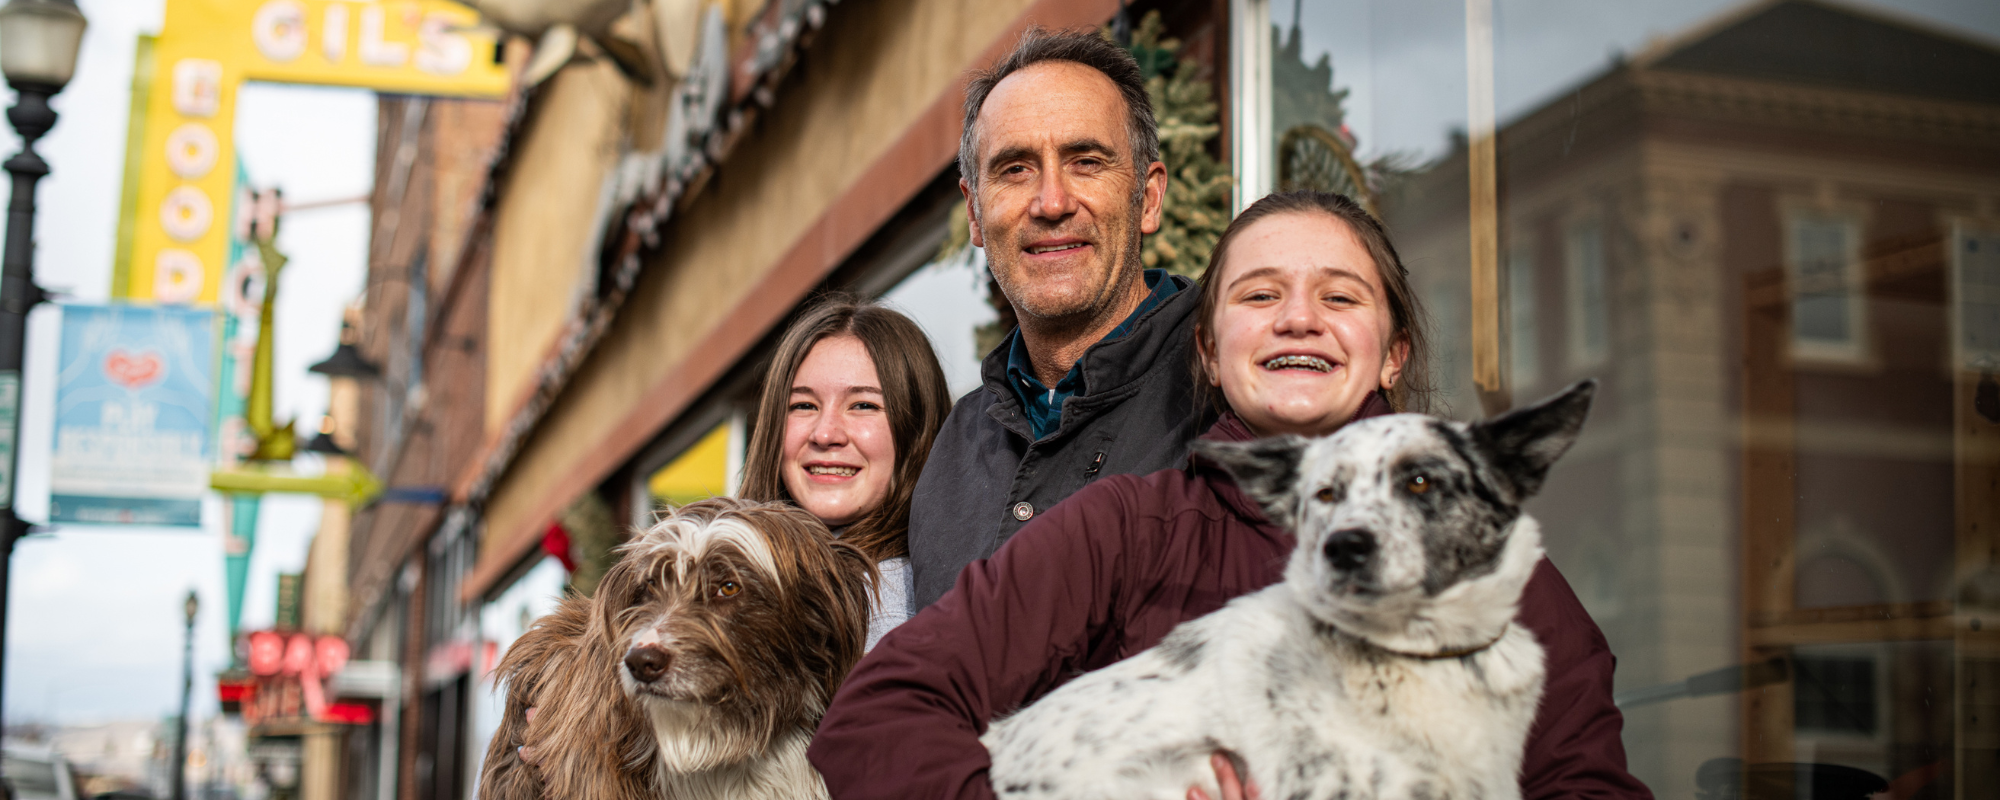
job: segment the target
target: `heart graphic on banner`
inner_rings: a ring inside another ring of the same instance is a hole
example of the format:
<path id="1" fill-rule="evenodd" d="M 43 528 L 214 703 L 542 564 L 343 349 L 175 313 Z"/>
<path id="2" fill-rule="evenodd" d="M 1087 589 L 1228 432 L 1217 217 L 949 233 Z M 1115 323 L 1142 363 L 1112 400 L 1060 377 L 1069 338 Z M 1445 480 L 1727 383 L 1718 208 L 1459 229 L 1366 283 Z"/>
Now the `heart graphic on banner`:
<path id="1" fill-rule="evenodd" d="M 161 379 L 164 371 L 162 360 L 157 352 L 147 352 L 135 355 L 122 350 L 112 350 L 107 354 L 104 364 L 104 371 L 111 380 L 132 391 Z"/>

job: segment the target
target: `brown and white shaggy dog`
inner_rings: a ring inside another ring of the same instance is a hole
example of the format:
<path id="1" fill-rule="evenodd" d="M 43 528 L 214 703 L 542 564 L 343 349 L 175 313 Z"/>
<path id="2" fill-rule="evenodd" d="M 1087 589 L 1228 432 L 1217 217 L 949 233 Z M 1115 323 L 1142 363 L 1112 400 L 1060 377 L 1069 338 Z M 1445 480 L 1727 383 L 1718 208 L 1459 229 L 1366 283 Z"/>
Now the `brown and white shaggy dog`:
<path id="1" fill-rule="evenodd" d="M 805 758 L 806 746 L 838 685 L 863 652 L 875 566 L 857 549 L 836 540 L 816 518 L 787 504 L 712 498 L 680 508 L 621 549 L 621 557 L 590 599 L 571 595 L 513 644 L 497 668 L 507 696 L 505 715 L 487 753 L 478 796 L 483 800 L 702 798 L 825 798 L 828 792 Z M 525 762 L 516 747 L 526 745 L 533 763 Z"/>

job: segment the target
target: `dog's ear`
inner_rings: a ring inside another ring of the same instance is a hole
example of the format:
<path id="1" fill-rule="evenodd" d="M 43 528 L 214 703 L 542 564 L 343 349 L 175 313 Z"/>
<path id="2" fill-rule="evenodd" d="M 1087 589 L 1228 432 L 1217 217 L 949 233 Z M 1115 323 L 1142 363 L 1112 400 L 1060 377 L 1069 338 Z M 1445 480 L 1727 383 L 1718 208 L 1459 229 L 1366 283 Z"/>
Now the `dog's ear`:
<path id="1" fill-rule="evenodd" d="M 1573 445 L 1589 412 L 1597 382 L 1591 379 L 1573 385 L 1557 395 L 1534 405 L 1514 410 L 1495 418 L 1472 425 L 1473 438 L 1482 454 L 1501 476 L 1511 483 L 1519 500 L 1523 500 L 1539 491 L 1553 463 Z"/>
<path id="2" fill-rule="evenodd" d="M 634 597 L 644 585 L 647 559 L 627 551 L 605 574 L 590 597 L 590 634 L 601 638 L 609 647 L 617 648 L 619 614 L 634 605 Z"/>
<path id="3" fill-rule="evenodd" d="M 777 557 L 785 588 L 782 601 L 787 620 L 788 650 L 821 693 L 814 701 L 822 711 L 864 650 L 870 616 L 870 592 L 880 581 L 877 565 L 858 547 L 835 538 L 822 521 L 788 502 L 745 503 L 733 513 L 764 535 Z"/>
<path id="4" fill-rule="evenodd" d="M 1295 528 L 1298 504 L 1296 489 L 1299 465 L 1308 440 L 1292 435 L 1283 435 L 1246 442 L 1195 441 L 1192 446 L 1194 453 L 1217 464 L 1232 476 L 1240 489 L 1264 509 L 1268 518 L 1276 525 L 1288 529 Z"/>

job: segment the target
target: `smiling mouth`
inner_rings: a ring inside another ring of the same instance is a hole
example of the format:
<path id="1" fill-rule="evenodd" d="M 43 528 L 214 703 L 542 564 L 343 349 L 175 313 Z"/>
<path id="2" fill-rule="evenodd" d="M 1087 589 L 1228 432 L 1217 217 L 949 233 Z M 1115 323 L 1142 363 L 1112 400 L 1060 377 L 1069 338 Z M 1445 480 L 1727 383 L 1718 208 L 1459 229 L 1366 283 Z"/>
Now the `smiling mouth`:
<path id="1" fill-rule="evenodd" d="M 1288 355 L 1270 359 L 1262 364 L 1263 368 L 1273 371 L 1292 369 L 1303 370 L 1322 373 L 1327 373 L 1333 371 L 1333 364 L 1326 360 L 1318 357 L 1305 355 Z"/>
<path id="2" fill-rule="evenodd" d="M 856 467 L 846 467 L 836 466 L 816 465 L 806 467 L 806 471 L 810 474 L 849 477 L 856 475 L 861 470 Z"/>
<path id="3" fill-rule="evenodd" d="M 1083 242 L 1074 242 L 1065 244 L 1041 246 L 1032 246 L 1028 248 L 1028 252 L 1032 254 L 1044 254 L 1080 248 L 1088 244 Z"/>

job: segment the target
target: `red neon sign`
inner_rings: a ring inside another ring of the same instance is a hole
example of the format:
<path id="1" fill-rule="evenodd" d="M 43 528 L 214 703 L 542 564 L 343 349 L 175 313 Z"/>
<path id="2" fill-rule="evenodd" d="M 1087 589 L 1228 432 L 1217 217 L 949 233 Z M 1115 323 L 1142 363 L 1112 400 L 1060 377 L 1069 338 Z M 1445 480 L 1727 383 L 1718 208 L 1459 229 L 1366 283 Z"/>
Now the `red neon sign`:
<path id="1" fill-rule="evenodd" d="M 245 703 L 245 720 L 254 724 L 259 718 L 305 716 L 316 721 L 365 725 L 373 720 L 373 709 L 363 704 L 329 702 L 324 681 L 345 667 L 350 657 L 350 648 L 342 637 L 328 635 L 315 637 L 307 634 L 258 631 L 245 635 L 249 670 L 263 687 L 247 685 L 233 698 Z"/>

